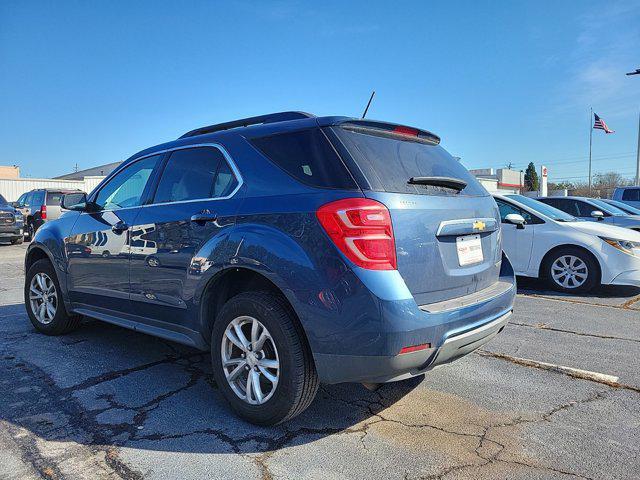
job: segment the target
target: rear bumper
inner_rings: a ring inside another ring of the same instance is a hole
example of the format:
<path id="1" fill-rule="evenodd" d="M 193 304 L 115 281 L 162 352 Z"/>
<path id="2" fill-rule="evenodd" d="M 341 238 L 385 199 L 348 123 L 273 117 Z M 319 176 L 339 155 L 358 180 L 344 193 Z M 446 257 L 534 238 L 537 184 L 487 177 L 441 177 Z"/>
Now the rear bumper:
<path id="1" fill-rule="evenodd" d="M 507 259 L 503 256 L 503 264 L 500 279 L 496 284 L 482 291 L 445 302 L 419 306 L 412 300 L 399 300 L 379 301 L 381 321 L 374 324 L 379 330 L 373 331 L 361 327 L 358 336 L 350 329 L 342 332 L 342 339 L 349 338 L 351 345 L 346 345 L 346 351 L 353 353 L 347 356 L 334 351 L 326 352 L 313 352 L 320 381 L 326 383 L 355 382 L 381 383 L 400 380 L 423 373 L 440 365 L 448 363 L 471 352 L 489 341 L 503 329 L 512 312 L 516 291 L 515 277 Z M 429 343 L 430 347 L 416 352 L 400 354 L 402 348 Z M 363 348 L 367 353 L 361 355 Z"/>
<path id="2" fill-rule="evenodd" d="M 484 323 L 473 327 L 461 333 L 453 333 L 445 339 L 439 348 L 432 348 L 402 355 L 388 356 L 357 356 L 335 355 L 316 355 L 316 361 L 321 366 L 318 373 L 323 383 L 355 382 L 382 383 L 403 380 L 424 373 L 441 365 L 449 363 L 470 353 L 489 341 L 502 331 L 513 311 L 509 310 L 499 316 Z"/>

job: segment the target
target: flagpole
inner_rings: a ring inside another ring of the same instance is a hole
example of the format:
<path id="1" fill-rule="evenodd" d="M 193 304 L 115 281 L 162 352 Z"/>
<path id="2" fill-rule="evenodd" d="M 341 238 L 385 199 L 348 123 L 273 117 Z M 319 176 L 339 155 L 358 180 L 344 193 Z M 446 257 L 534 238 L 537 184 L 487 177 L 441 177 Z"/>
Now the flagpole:
<path id="1" fill-rule="evenodd" d="M 592 140 L 593 124 L 592 126 L 593 118 L 593 111 L 590 106 L 590 115 L 589 126 L 590 130 L 589 141 L 589 167 L 588 188 L 589 194 L 591 197 L 592 187 Z"/>

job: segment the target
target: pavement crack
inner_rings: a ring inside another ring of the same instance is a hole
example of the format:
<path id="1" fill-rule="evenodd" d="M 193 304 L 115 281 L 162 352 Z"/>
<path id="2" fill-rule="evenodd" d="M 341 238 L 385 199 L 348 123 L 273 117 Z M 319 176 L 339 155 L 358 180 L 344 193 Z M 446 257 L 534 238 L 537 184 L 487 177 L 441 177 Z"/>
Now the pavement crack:
<path id="1" fill-rule="evenodd" d="M 562 329 L 554 327 L 551 327 L 543 323 L 533 324 L 529 324 L 510 321 L 508 325 L 537 329 L 552 331 L 557 332 L 573 334 L 575 335 L 589 337 L 605 339 L 618 340 L 631 342 L 640 343 L 640 339 L 634 339 L 628 338 L 609 335 L 578 332 L 572 330 Z"/>

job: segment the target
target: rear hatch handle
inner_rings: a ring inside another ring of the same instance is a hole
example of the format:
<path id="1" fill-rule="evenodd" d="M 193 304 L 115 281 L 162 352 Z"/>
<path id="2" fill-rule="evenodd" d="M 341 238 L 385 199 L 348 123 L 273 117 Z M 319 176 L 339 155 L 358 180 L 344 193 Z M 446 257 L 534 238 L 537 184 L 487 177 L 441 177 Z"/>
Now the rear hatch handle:
<path id="1" fill-rule="evenodd" d="M 463 190 L 467 185 L 465 181 L 458 179 L 450 177 L 438 176 L 431 176 L 427 177 L 411 177 L 407 183 L 413 185 L 424 185 L 449 188 L 459 191 Z"/>

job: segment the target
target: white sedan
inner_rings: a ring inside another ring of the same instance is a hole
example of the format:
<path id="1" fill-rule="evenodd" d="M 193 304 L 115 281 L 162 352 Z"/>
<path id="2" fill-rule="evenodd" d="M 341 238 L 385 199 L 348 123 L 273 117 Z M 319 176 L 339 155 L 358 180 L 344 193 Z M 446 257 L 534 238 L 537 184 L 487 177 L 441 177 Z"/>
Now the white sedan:
<path id="1" fill-rule="evenodd" d="M 600 284 L 629 285 L 640 286 L 640 233 L 629 229 L 596 222 L 580 221 L 568 214 L 536 200 L 519 195 L 493 195 L 499 208 L 502 224 L 503 249 L 513 265 L 516 275 L 545 279 L 552 288 L 566 292 L 586 292 Z"/>

